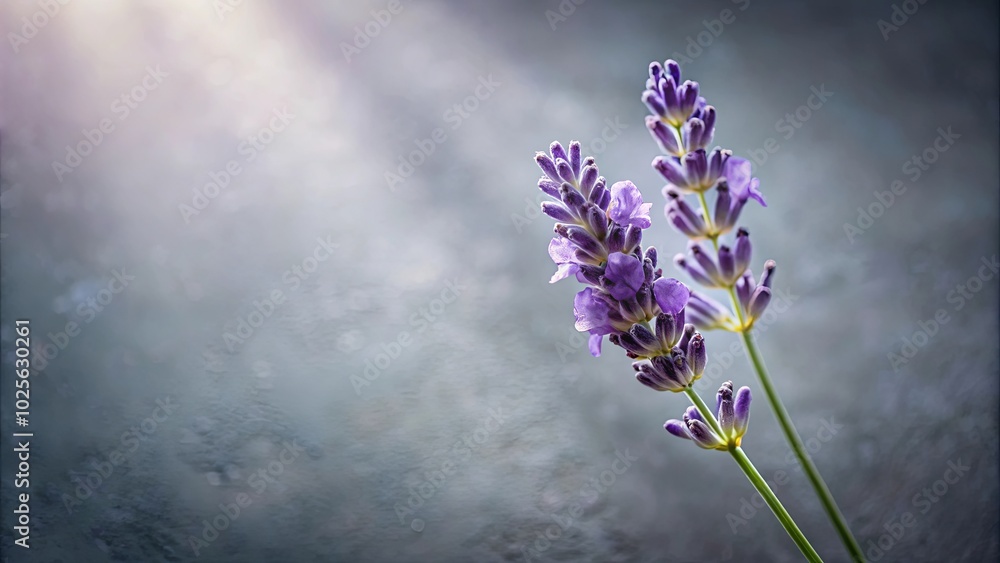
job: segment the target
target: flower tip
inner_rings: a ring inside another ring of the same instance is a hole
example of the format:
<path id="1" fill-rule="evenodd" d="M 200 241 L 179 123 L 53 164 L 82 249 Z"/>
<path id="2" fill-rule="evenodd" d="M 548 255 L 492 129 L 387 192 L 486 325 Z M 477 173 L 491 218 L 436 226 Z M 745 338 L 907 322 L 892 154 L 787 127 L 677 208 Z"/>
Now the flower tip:
<path id="1" fill-rule="evenodd" d="M 740 435 L 745 433 L 749 420 L 750 405 L 752 398 L 750 387 L 744 386 L 737 391 L 734 401 L 734 413 L 736 420 L 736 427 Z"/>
<path id="2" fill-rule="evenodd" d="M 664 429 L 671 434 L 679 438 L 690 439 L 690 435 L 687 430 L 687 426 L 681 421 L 674 419 L 672 419 L 665 422 Z"/>

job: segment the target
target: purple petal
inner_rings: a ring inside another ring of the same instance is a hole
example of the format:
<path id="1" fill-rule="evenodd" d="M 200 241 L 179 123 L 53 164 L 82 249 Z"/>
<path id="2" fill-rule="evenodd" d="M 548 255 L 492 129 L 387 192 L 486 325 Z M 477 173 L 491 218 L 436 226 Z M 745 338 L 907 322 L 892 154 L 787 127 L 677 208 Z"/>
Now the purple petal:
<path id="1" fill-rule="evenodd" d="M 705 420 L 702 416 L 700 412 L 694 405 L 687 407 L 684 418 L 685 418 L 685 421 L 697 420 L 698 421 L 705 422 Z"/>
<path id="2" fill-rule="evenodd" d="M 618 252 L 609 254 L 605 275 L 611 283 L 607 289 L 615 299 L 621 300 L 634 297 L 644 280 L 644 274 L 642 264 L 636 257 Z"/>
<path id="3" fill-rule="evenodd" d="M 557 270 L 550 280 L 550 283 L 554 283 L 579 272 L 579 266 L 575 256 L 577 248 L 568 240 L 562 237 L 556 237 L 551 240 L 548 248 L 549 254 L 552 259 L 557 265 Z"/>
<path id="4" fill-rule="evenodd" d="M 747 197 L 754 199 L 760 203 L 763 207 L 767 207 L 766 202 L 762 194 L 759 189 L 759 185 L 760 183 L 758 178 L 752 178 L 748 186 L 747 191 Z"/>
<path id="5" fill-rule="evenodd" d="M 588 287 L 577 293 L 574 302 L 574 314 L 576 318 L 575 326 L 578 331 L 604 335 L 610 332 L 608 321 L 609 308 L 605 301 L 595 296 L 593 288 Z"/>
<path id="6" fill-rule="evenodd" d="M 558 266 L 556 271 L 550 279 L 549 283 L 555 283 L 572 275 L 576 275 L 578 280 L 579 280 L 580 267 L 576 264 L 570 263 L 563 263 Z"/>
<path id="7" fill-rule="evenodd" d="M 747 308 L 747 312 L 750 317 L 754 319 L 758 318 L 763 315 L 771 299 L 772 295 L 771 289 L 767 287 L 759 285 L 752 294 Z"/>
<path id="8" fill-rule="evenodd" d="M 707 449 L 714 449 L 721 444 L 720 440 L 714 432 L 703 422 L 699 420 L 691 420 L 688 424 L 688 428 L 694 442 L 701 447 Z"/>
<path id="9" fill-rule="evenodd" d="M 741 435 L 745 432 L 748 425 L 751 400 L 751 389 L 745 386 L 740 388 L 736 394 L 734 405 L 734 411 L 736 422 L 736 427 L 737 435 Z"/>
<path id="10" fill-rule="evenodd" d="M 691 439 L 690 433 L 688 432 L 687 427 L 681 420 L 671 419 L 664 424 L 664 428 L 671 434 L 680 438 Z"/>
<path id="11" fill-rule="evenodd" d="M 746 190 L 751 180 L 751 164 L 749 160 L 734 156 L 727 159 L 723 167 L 722 175 L 727 179 L 730 189 L 735 193 L 739 194 Z"/>
<path id="12" fill-rule="evenodd" d="M 652 163 L 653 168 L 657 170 L 671 186 L 675 186 L 679 188 L 685 188 L 688 184 L 687 178 L 679 158 L 675 157 L 669 157 L 657 156 Z"/>
<path id="13" fill-rule="evenodd" d="M 568 161 L 568 157 L 561 144 L 557 141 L 553 141 L 550 145 L 550 152 L 552 160 L 555 161 L 561 159 Z"/>
<path id="14" fill-rule="evenodd" d="M 737 157 L 729 157 L 724 166 L 722 174 L 726 179 L 732 193 L 738 199 L 743 202 L 750 198 L 752 198 L 759 202 L 762 206 L 766 207 L 766 202 L 762 194 L 759 189 L 759 179 L 752 177 L 751 164 L 749 160 Z"/>
<path id="15" fill-rule="evenodd" d="M 730 436 L 735 426 L 735 419 L 732 383 L 727 380 L 720 388 L 717 395 L 717 411 L 718 421 L 724 434 Z"/>
<path id="16" fill-rule="evenodd" d="M 600 357 L 601 353 L 603 339 L 603 335 L 597 334 L 591 334 L 588 344 L 591 355 L 595 357 Z"/>
<path id="17" fill-rule="evenodd" d="M 631 181 L 621 181 L 614 184 L 610 189 L 611 199 L 607 212 L 612 221 L 624 226 L 633 225 L 642 229 L 647 228 L 652 224 L 649 214 L 652 203 L 643 203 L 641 194 L 636 186 Z"/>
<path id="18" fill-rule="evenodd" d="M 663 312 L 676 315 L 685 307 L 691 294 L 690 289 L 677 279 L 671 278 L 660 278 L 653 283 L 653 292 L 655 300 Z"/>
<path id="19" fill-rule="evenodd" d="M 556 264 L 561 264 L 571 262 L 575 262 L 575 256 L 576 246 L 571 243 L 568 239 L 561 237 L 554 237 L 550 242 L 548 249 L 549 255 Z"/>

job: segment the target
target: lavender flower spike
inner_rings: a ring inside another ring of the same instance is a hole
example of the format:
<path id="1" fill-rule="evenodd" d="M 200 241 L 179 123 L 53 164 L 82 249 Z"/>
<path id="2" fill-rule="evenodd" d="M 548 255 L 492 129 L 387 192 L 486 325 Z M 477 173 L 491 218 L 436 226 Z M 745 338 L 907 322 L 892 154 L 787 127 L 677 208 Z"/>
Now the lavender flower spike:
<path id="1" fill-rule="evenodd" d="M 732 381 L 727 381 L 720 388 L 717 395 L 717 411 L 715 415 L 721 434 L 713 429 L 711 424 L 707 423 L 695 407 L 689 407 L 683 416 L 683 420 L 671 419 L 664 424 L 664 429 L 678 437 L 693 440 L 700 448 L 724 451 L 740 446 L 748 426 L 751 395 L 749 387 L 741 387 L 734 397 Z"/>
<path id="2" fill-rule="evenodd" d="M 707 355 L 703 337 L 697 332 L 686 346 L 675 345 L 669 355 L 656 355 L 647 361 L 639 361 L 632 364 L 633 369 L 637 372 L 636 379 L 641 383 L 657 391 L 681 392 L 686 390 L 701 377 L 704 372 L 707 359 Z"/>
<path id="3" fill-rule="evenodd" d="M 549 153 L 537 152 L 535 158 L 544 175 L 538 182 L 538 188 L 554 200 L 541 203 L 541 211 L 556 220 L 555 232 L 558 236 L 549 244 L 549 254 L 558 267 L 550 282 L 554 282 L 572 276 L 584 283 L 588 283 L 586 272 L 590 271 L 593 277 L 602 273 L 588 270 L 584 266 L 603 267 L 611 254 L 617 252 L 629 255 L 636 251 L 641 241 L 641 231 L 651 225 L 649 213 L 652 204 L 643 202 L 641 194 L 634 184 L 628 181 L 617 182 L 608 189 L 604 178 L 600 176 L 593 157 L 582 158 L 580 142 L 572 141 L 567 151 L 559 142 L 552 142 Z"/>
<path id="4" fill-rule="evenodd" d="M 674 60 L 667 60 L 665 65 L 661 65 L 657 62 L 651 63 L 649 69 L 649 78 L 646 83 L 647 89 L 643 92 L 642 100 L 652 112 L 674 128 L 679 128 L 690 118 L 695 111 L 705 105 L 705 100 L 699 96 L 699 86 L 696 82 L 690 81 L 680 82 L 681 71 L 679 65 Z"/>

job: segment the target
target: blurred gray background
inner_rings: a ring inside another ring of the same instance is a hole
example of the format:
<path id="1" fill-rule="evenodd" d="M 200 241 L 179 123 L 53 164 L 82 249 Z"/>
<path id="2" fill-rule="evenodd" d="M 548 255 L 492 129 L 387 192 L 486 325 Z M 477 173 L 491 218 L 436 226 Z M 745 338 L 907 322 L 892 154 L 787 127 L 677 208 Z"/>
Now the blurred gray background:
<path id="1" fill-rule="evenodd" d="M 669 437 L 661 426 L 687 405 L 683 396 L 655 393 L 638 384 L 619 348 L 592 359 L 572 325 L 573 280 L 549 286 L 551 219 L 538 216 L 534 151 L 579 139 L 610 182 L 630 178 L 655 205 L 644 243 L 658 246 L 668 274 L 683 278 L 668 261 L 686 242 L 666 224 L 641 97 L 649 61 L 675 57 L 720 113 L 714 142 L 754 159 L 770 208 L 748 205 L 741 222 L 754 234 L 754 269 L 775 258 L 785 307 L 760 326 L 759 345 L 794 419 L 870 559 L 888 561 L 985 561 L 997 559 L 997 272 L 997 34 L 996 3 L 948 2 L 556 2 L 76 2 L 50 5 L 20 0 L 3 4 L 1 151 L 4 561 L 798 561 L 801 557 L 774 517 L 750 503 L 752 488 L 730 458 Z M 745 358 L 730 334 L 708 333 L 713 379 L 698 387 L 707 398 L 724 378 L 753 387 L 757 397 L 745 449 L 827 562 L 846 555 L 785 444 Z M 35 369 L 31 377 L 30 551 L 14 546 L 14 446 L 14 319 L 30 319 Z M 833 93 L 806 110 L 814 89 Z M 897 179 L 906 189 L 889 201 L 886 194 Z"/>

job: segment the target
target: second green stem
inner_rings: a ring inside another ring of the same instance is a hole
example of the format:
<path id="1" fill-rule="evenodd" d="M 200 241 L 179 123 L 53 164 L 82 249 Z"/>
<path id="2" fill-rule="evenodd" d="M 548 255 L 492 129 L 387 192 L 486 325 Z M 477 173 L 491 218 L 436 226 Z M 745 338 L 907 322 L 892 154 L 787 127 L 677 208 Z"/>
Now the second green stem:
<path id="1" fill-rule="evenodd" d="M 836 529 L 841 539 L 854 561 L 863 563 L 865 559 L 862 549 L 853 535 L 833 496 L 807 452 L 804 444 L 794 426 L 787 411 L 773 386 L 765 366 L 751 334 L 748 329 L 740 333 L 744 346 L 766 396 L 787 440 L 800 464 L 822 503 L 825 511 Z M 732 289 L 730 289 L 735 308 L 739 306 Z"/>

